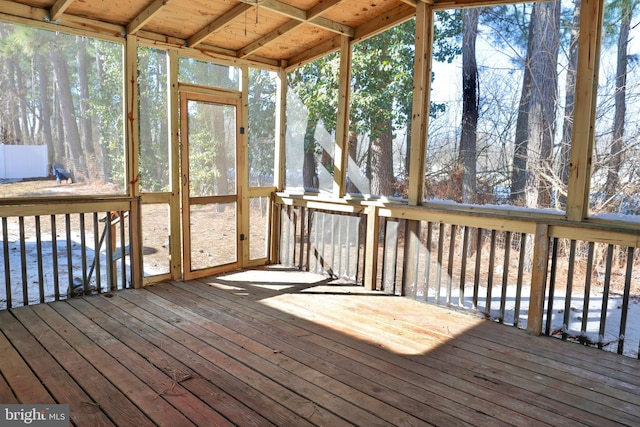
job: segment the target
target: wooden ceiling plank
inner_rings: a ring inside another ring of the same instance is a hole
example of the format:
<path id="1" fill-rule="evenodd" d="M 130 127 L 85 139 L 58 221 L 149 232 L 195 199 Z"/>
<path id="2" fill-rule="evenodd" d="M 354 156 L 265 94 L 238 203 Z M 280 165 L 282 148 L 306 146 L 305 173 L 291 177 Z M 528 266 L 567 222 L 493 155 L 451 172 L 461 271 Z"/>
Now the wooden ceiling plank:
<path id="1" fill-rule="evenodd" d="M 281 26 L 277 29 L 268 34 L 256 41 L 252 43 L 241 49 L 238 53 L 238 58 L 243 58 L 253 53 L 264 46 L 274 41 L 285 34 L 302 25 L 302 23 L 292 20 Z"/>
<path id="2" fill-rule="evenodd" d="M 416 7 L 419 2 L 419 0 L 399 0 L 402 1 L 404 3 Z"/>
<path id="3" fill-rule="evenodd" d="M 74 0 L 57 0 L 52 6 L 50 9 L 50 20 L 53 21 L 57 20 L 61 16 Z"/>
<path id="4" fill-rule="evenodd" d="M 240 16 L 246 11 L 253 6 L 245 3 L 240 3 L 197 32 L 187 40 L 187 46 L 192 47 L 196 46 L 204 40 L 210 35 L 222 28 L 230 22 Z"/>
<path id="5" fill-rule="evenodd" d="M 157 13 L 170 1 L 168 0 L 155 0 L 150 4 L 137 16 L 127 25 L 127 34 L 134 34 L 138 31 Z"/>

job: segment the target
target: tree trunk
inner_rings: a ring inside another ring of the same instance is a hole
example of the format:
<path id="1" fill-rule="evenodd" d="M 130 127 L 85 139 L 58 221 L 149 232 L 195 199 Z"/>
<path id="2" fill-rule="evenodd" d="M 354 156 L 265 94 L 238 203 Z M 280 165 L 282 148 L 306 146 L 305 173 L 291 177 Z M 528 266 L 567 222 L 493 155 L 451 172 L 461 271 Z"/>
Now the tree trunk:
<path id="1" fill-rule="evenodd" d="M 578 52 L 578 40 L 580 25 L 581 0 L 575 0 L 575 5 L 573 21 L 571 29 L 571 35 L 569 51 L 569 61 L 567 67 L 565 103 L 562 138 L 560 149 L 560 178 L 563 184 L 563 194 L 567 191 L 569 171 L 570 155 L 570 148 L 573 131 L 573 119 L 575 96 L 575 89 L 577 68 Z M 566 195 L 559 196 L 560 208 L 566 205 Z"/>
<path id="2" fill-rule="evenodd" d="M 76 120 L 68 72 L 65 62 L 58 48 L 52 48 L 50 55 L 52 64 L 58 90 L 58 97 L 67 145 L 71 159 L 74 172 L 85 177 L 87 176 L 86 164 L 83 159 L 83 155 L 78 128 Z"/>
<path id="3" fill-rule="evenodd" d="M 318 119 L 309 117 L 303 142 L 304 146 L 303 163 L 303 186 L 305 191 L 317 191 L 319 188 L 319 182 L 317 170 L 317 162 L 315 154 L 316 143 L 315 140 L 315 133 L 318 122 Z"/>
<path id="4" fill-rule="evenodd" d="M 37 68 L 39 83 L 40 115 L 40 123 L 43 140 L 48 147 L 49 163 L 53 163 L 55 158 L 55 149 L 53 141 L 53 137 L 51 123 L 51 100 L 49 96 L 49 88 L 50 84 L 49 77 L 49 71 L 46 66 L 45 59 L 42 55 L 38 54 L 35 57 Z"/>
<path id="5" fill-rule="evenodd" d="M 387 119 L 377 125 L 382 127 L 381 132 L 371 132 L 380 136 L 371 142 L 371 176 L 370 180 L 371 184 L 371 193 L 375 195 L 384 196 L 394 196 L 395 192 L 395 180 L 393 170 L 393 155 L 392 144 L 393 132 L 391 119 Z"/>
<path id="6" fill-rule="evenodd" d="M 557 62 L 559 47 L 560 2 L 534 3 L 531 22 L 532 42 L 531 56 L 528 62 L 531 73 L 532 82 L 529 115 L 526 181 L 525 203 L 527 207 L 537 208 L 542 207 L 550 207 L 552 198 L 552 183 L 542 176 L 551 176 L 553 172 L 551 156 L 555 131 L 556 110 L 558 94 L 557 69 Z"/>
<path id="7" fill-rule="evenodd" d="M 91 119 L 89 115 L 90 98 L 88 77 L 90 72 L 88 63 L 87 42 L 86 38 L 78 37 L 77 49 L 78 79 L 80 93 L 79 100 L 80 125 L 81 133 L 81 145 L 85 158 L 89 161 L 95 162 L 95 151 L 92 143 L 93 135 Z"/>
<path id="8" fill-rule="evenodd" d="M 612 197 L 618 192 L 618 185 L 620 180 L 619 173 L 622 161 L 622 154 L 624 142 L 625 117 L 626 109 L 626 85 L 628 56 L 627 56 L 632 8 L 629 2 L 622 2 L 621 11 L 621 24 L 617 48 L 617 66 L 616 70 L 615 107 L 612 135 L 612 142 L 609 161 L 606 187 L 607 199 Z"/>
<path id="9" fill-rule="evenodd" d="M 462 171 L 462 203 L 472 204 L 476 202 L 477 185 L 476 172 L 476 149 L 478 113 L 478 72 L 476 60 L 476 43 L 479 11 L 476 7 L 462 10 L 463 30 L 462 59 L 463 65 L 462 79 L 463 83 L 463 104 L 461 132 L 458 164 Z"/>

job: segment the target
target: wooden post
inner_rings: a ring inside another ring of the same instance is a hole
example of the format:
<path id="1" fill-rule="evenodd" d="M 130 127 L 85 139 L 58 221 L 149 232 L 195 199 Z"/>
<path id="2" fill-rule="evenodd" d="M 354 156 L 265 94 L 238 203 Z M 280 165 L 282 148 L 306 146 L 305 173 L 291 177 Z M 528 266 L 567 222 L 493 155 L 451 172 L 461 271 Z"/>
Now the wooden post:
<path id="1" fill-rule="evenodd" d="M 366 208 L 367 218 L 367 223 L 365 249 L 364 282 L 365 289 L 370 290 L 376 290 L 377 274 L 378 252 L 378 231 L 379 227 L 378 206 L 371 205 Z"/>
<path id="2" fill-rule="evenodd" d="M 130 217 L 130 240 L 129 244 L 130 248 L 130 261 L 132 266 L 131 270 L 132 274 L 131 280 L 134 288 L 138 288 L 142 287 L 143 281 L 143 251 L 141 227 L 141 197 L 137 197 L 131 202 Z M 124 247 L 123 250 L 123 257 L 124 255 Z"/>
<path id="3" fill-rule="evenodd" d="M 349 134 L 348 130 L 349 124 L 349 100 L 350 96 L 351 68 L 352 51 L 350 43 L 350 38 L 347 36 L 341 36 L 340 64 L 338 100 L 338 110 L 334 159 L 334 175 L 333 196 L 336 198 L 343 198 L 346 192 L 346 179 L 349 154 Z"/>
<path id="4" fill-rule="evenodd" d="M 414 206 L 422 203 L 423 196 L 426 144 L 428 133 L 429 100 L 431 77 L 431 65 L 433 30 L 433 13 L 431 7 L 421 2 L 416 5 L 415 51 L 413 96 L 411 148 L 409 153 L 410 159 L 408 204 Z M 402 293 L 404 294 L 408 291 L 411 296 L 415 297 L 417 289 L 418 257 L 420 242 L 420 221 L 407 221 L 405 237 L 404 271 L 402 281 Z"/>
<path id="5" fill-rule="evenodd" d="M 178 56 L 176 50 L 170 49 L 168 52 L 168 74 L 169 78 L 168 87 L 168 93 L 169 139 L 169 162 L 171 174 L 170 178 L 171 184 L 171 190 L 169 206 L 169 230 L 170 244 L 169 248 L 170 252 L 170 272 L 172 280 L 179 280 L 182 276 L 182 251 L 180 197 L 180 148 L 178 119 L 179 103 L 178 80 Z"/>
<path id="6" fill-rule="evenodd" d="M 125 85 L 127 127 L 126 132 L 126 164 L 127 194 L 136 198 L 139 194 L 139 160 L 138 156 L 139 150 L 139 123 L 137 69 L 138 69 L 137 58 L 137 37 L 133 35 L 128 35 L 126 39 L 125 52 L 125 59 L 126 87 Z"/>
<path id="7" fill-rule="evenodd" d="M 539 336 L 542 332 L 542 327 L 548 263 L 549 253 L 549 245 L 548 224 L 537 224 L 534 239 L 533 267 L 531 278 L 530 300 L 527 327 L 527 332 Z"/>
<path id="8" fill-rule="evenodd" d="M 432 43 L 433 37 L 433 9 L 425 3 L 419 2 L 416 6 L 415 55 L 414 64 L 414 76 L 412 118 L 412 128 L 409 171 L 409 188 L 408 201 L 409 205 L 418 205 L 422 202 L 423 196 L 426 144 L 428 133 L 429 100 L 430 96 Z"/>
<path id="9" fill-rule="evenodd" d="M 251 239 L 250 236 L 250 213 L 249 178 L 249 143 L 248 139 L 249 133 L 248 115 L 249 105 L 248 95 L 249 87 L 249 67 L 243 64 L 242 69 L 241 92 L 241 98 L 238 128 L 244 128 L 244 132 L 238 132 L 239 139 L 236 143 L 237 157 L 238 161 L 237 172 L 237 186 L 239 205 L 237 208 L 238 222 L 240 229 L 238 235 L 244 234 L 244 240 L 238 239 L 239 256 L 238 259 L 240 268 L 244 267 L 249 264 Z"/>
<path id="10" fill-rule="evenodd" d="M 581 5 L 580 28 L 580 34 L 578 42 L 578 61 L 575 92 L 574 122 L 570 156 L 568 191 L 566 211 L 568 220 L 581 221 L 588 216 L 592 153 L 593 149 L 595 116 L 600 50 L 603 16 L 603 0 L 583 0 Z"/>
<path id="11" fill-rule="evenodd" d="M 283 191 L 285 183 L 285 150 L 286 128 L 286 118 L 287 74 L 284 68 L 281 68 L 278 74 L 277 87 L 276 112 L 276 125 L 275 134 L 276 136 L 274 160 L 274 184 L 277 191 Z M 270 254 L 269 255 L 269 263 L 274 264 L 280 263 L 280 254 L 281 212 L 279 206 L 275 201 L 275 195 L 271 195 L 271 209 L 269 241 Z"/>

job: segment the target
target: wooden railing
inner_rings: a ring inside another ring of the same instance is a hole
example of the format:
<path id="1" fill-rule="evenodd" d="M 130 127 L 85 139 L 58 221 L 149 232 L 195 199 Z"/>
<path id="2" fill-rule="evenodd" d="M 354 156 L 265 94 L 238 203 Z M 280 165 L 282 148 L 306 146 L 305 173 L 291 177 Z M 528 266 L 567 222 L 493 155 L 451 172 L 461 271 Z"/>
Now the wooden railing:
<path id="1" fill-rule="evenodd" d="M 338 201 L 334 203 L 319 197 L 289 197 L 279 193 L 274 200 L 280 207 L 280 259 L 285 265 L 350 280 L 374 290 L 467 312 L 526 330 L 534 334 L 544 334 L 638 358 L 640 347 L 640 280 L 640 259 L 635 248 L 640 245 L 640 231 L 631 224 L 623 227 L 610 223 L 572 223 L 557 215 L 530 214 L 518 211 L 464 209 L 450 206 L 414 207 L 390 204 Z M 344 274 L 342 265 L 348 258 L 344 249 L 353 245 L 358 247 L 357 274 Z M 347 238 L 341 231 L 352 218 L 358 218 L 357 237 Z"/>
<path id="2" fill-rule="evenodd" d="M 297 204 L 293 201 L 288 205 L 286 201 L 280 211 L 280 230 L 279 253 L 280 263 L 286 266 L 297 268 L 301 270 L 324 274 L 333 279 L 343 279 L 361 283 L 364 261 L 364 242 L 365 218 L 360 207 L 341 209 L 336 205 L 317 203 L 309 203 Z"/>
<path id="3" fill-rule="evenodd" d="M 111 198 L 98 200 L 62 199 L 23 202 L 7 200 L 0 201 L 0 309 L 58 300 L 88 294 L 99 293 L 131 287 L 141 282 L 139 268 L 140 259 L 134 255 L 141 252 L 135 249 L 139 241 L 135 236 L 133 223 L 137 220 L 139 213 L 138 199 L 128 198 Z"/>

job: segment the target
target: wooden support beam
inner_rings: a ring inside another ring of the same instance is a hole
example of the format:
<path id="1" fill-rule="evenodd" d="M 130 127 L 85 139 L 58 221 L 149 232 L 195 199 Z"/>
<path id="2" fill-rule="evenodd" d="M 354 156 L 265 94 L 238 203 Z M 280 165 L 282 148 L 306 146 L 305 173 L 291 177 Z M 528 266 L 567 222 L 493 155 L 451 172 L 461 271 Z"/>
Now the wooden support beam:
<path id="1" fill-rule="evenodd" d="M 138 72 L 137 49 L 137 37 L 134 35 L 128 35 L 126 39 L 125 54 L 125 79 L 126 115 L 127 119 L 126 138 L 127 153 L 126 160 L 127 169 L 126 173 L 127 177 L 127 193 L 131 196 L 136 198 L 139 194 L 139 178 L 140 178 L 138 153 L 139 153 L 139 120 L 138 97 Z"/>
<path id="2" fill-rule="evenodd" d="M 49 12 L 50 20 L 54 21 L 61 17 L 65 11 L 71 4 L 75 0 L 57 0 L 51 7 Z"/>
<path id="3" fill-rule="evenodd" d="M 232 21 L 241 16 L 249 9 L 254 6 L 244 3 L 240 3 L 203 28 L 187 39 L 187 47 L 193 47 L 199 44 L 210 35 L 221 29 Z"/>
<path id="4" fill-rule="evenodd" d="M 344 2 L 345 4 L 348 0 L 326 0 L 322 1 L 315 6 L 308 10 L 307 11 L 307 18 L 312 19 L 322 15 L 330 9 Z"/>
<path id="5" fill-rule="evenodd" d="M 431 76 L 431 66 L 433 31 L 433 13 L 430 7 L 423 3 L 419 3 L 416 8 L 415 50 L 414 63 L 414 75 L 412 115 L 412 131 L 410 152 L 408 204 L 414 206 L 422 203 L 423 197 L 426 145 L 428 136 L 428 125 Z"/>
<path id="6" fill-rule="evenodd" d="M 545 224 L 537 224 L 534 240 L 533 269 L 531 275 L 531 280 L 530 299 L 527 326 L 527 332 L 539 336 L 542 332 L 545 295 L 549 254 L 549 245 L 548 226 Z"/>
<path id="7" fill-rule="evenodd" d="M 389 11 L 388 13 L 377 18 L 371 20 L 357 28 L 356 29 L 352 43 L 358 42 L 383 32 L 390 28 L 406 21 L 416 15 L 417 11 L 416 7 L 407 5 L 403 5 Z"/>
<path id="8" fill-rule="evenodd" d="M 580 33 L 578 43 L 578 62 L 576 78 L 573 133 L 570 154 L 568 193 L 566 210 L 568 219 L 574 221 L 581 221 L 588 216 L 592 156 L 593 152 L 595 116 L 600 49 L 602 31 L 604 0 L 582 0 L 580 23 Z"/>
<path id="9" fill-rule="evenodd" d="M 343 35 L 341 38 L 340 63 L 338 97 L 338 106 L 334 160 L 334 176 L 333 195 L 337 198 L 343 198 L 346 192 L 346 179 L 349 154 L 349 109 L 350 91 L 352 50 L 349 38 Z"/>
<path id="10" fill-rule="evenodd" d="M 297 21 L 307 23 L 332 32 L 353 37 L 355 32 L 353 28 L 335 21 L 332 21 L 316 14 L 315 18 L 309 19 L 307 11 L 281 2 L 277 0 L 266 0 L 265 2 L 255 7 L 264 8 L 268 10 L 288 17 Z"/>
<path id="11" fill-rule="evenodd" d="M 243 128 L 247 131 L 242 132 L 238 132 L 237 151 L 236 158 L 238 159 L 237 163 L 238 199 L 238 212 L 240 232 L 236 234 L 244 234 L 245 238 L 242 240 L 238 239 L 237 244 L 239 247 L 239 255 L 238 259 L 240 268 L 246 267 L 249 263 L 250 259 L 250 246 L 251 242 L 250 223 L 250 214 L 249 179 L 249 124 L 248 120 L 249 112 L 249 66 L 243 65 L 241 69 L 242 73 L 241 88 L 241 98 L 239 108 L 239 122 L 236 126 L 238 129 Z"/>
<path id="12" fill-rule="evenodd" d="M 168 94 L 169 138 L 169 162 L 171 174 L 170 178 L 171 182 L 171 195 L 169 207 L 170 259 L 170 272 L 172 280 L 179 280 L 182 276 L 182 239 L 180 197 L 180 158 L 179 119 L 178 115 L 179 107 L 178 72 L 178 55 L 177 50 L 172 49 L 168 51 Z"/>
<path id="13" fill-rule="evenodd" d="M 277 191 L 283 191 L 285 186 L 285 176 L 286 164 L 285 160 L 286 122 L 286 114 L 287 84 L 287 74 L 285 70 L 281 69 L 278 74 L 277 87 L 276 110 L 276 127 L 275 131 L 276 139 L 276 144 L 274 156 L 274 160 L 275 184 Z"/>
<path id="14" fill-rule="evenodd" d="M 127 25 L 127 34 L 134 34 L 138 31 L 156 14 L 164 7 L 165 7 L 169 0 L 155 0 L 148 6 L 137 16 Z"/>
<path id="15" fill-rule="evenodd" d="M 366 233 L 365 254 L 364 277 L 364 287 L 368 290 L 376 290 L 377 277 L 379 234 L 379 224 L 378 207 L 373 205 L 367 207 L 367 220 Z"/>
<path id="16" fill-rule="evenodd" d="M 266 45 L 273 42 L 280 37 L 298 27 L 302 24 L 296 21 L 289 21 L 275 30 L 252 43 L 239 50 L 237 57 L 242 58 L 248 56 L 261 48 Z"/>

